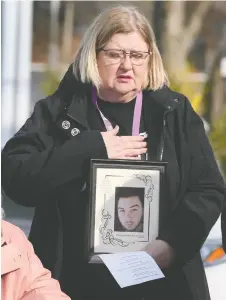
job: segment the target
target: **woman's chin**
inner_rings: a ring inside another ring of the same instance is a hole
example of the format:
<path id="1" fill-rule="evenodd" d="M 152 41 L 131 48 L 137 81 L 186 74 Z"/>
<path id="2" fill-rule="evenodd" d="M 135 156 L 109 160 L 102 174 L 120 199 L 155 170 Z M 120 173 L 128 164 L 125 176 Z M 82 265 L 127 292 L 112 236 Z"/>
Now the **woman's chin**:
<path id="1" fill-rule="evenodd" d="M 134 89 L 135 88 L 131 86 L 126 84 L 125 85 L 121 84 L 116 86 L 115 87 L 115 91 L 120 94 L 126 94 L 132 92 Z"/>

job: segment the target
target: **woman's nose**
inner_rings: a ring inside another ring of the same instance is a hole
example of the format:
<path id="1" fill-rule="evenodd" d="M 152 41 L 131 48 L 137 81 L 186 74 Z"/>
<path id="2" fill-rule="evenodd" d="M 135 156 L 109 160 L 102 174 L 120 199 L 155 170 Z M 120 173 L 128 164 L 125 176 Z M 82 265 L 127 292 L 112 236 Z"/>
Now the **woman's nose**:
<path id="1" fill-rule="evenodd" d="M 124 68 L 122 69 L 128 70 L 132 69 L 132 64 L 130 56 L 128 54 L 124 56 L 124 58 L 121 63 L 121 68 Z"/>

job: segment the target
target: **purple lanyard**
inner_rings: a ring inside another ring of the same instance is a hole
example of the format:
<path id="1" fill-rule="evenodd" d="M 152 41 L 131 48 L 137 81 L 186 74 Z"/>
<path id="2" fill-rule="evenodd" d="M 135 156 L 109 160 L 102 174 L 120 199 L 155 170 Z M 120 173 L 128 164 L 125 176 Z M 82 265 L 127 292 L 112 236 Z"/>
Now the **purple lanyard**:
<path id="1" fill-rule="evenodd" d="M 141 90 L 137 95 L 135 105 L 133 119 L 132 131 L 132 135 L 135 136 L 139 135 L 140 126 L 140 122 L 142 109 L 142 104 L 143 96 Z M 113 127 L 111 123 L 103 114 L 100 110 L 97 101 L 97 93 L 96 88 L 93 87 L 92 90 L 92 101 L 94 105 L 95 105 L 99 112 L 103 121 L 107 131 L 109 131 L 113 129 Z"/>

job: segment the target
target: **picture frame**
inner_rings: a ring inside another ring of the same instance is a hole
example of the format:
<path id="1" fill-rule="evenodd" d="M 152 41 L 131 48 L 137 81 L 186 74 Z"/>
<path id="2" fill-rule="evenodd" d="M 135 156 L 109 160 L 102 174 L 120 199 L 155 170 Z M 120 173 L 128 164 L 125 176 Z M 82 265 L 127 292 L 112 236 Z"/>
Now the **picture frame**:
<path id="1" fill-rule="evenodd" d="M 89 201 L 87 215 L 87 231 L 85 243 L 86 252 L 85 255 L 89 263 L 101 263 L 101 260 L 98 256 L 99 254 L 138 251 L 143 249 L 146 245 L 157 237 L 161 220 L 161 210 L 164 186 L 164 180 L 167 162 L 160 162 L 125 160 L 91 159 L 90 178 Z"/>

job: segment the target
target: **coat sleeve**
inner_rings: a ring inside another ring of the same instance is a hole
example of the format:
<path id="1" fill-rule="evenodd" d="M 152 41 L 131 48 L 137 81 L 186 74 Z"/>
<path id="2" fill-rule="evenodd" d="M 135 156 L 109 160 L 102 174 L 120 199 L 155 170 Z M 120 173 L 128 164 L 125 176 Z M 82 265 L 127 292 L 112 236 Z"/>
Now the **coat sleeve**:
<path id="1" fill-rule="evenodd" d="M 187 139 L 188 150 L 190 154 L 190 167 L 188 184 L 184 193 L 179 202 L 178 206 L 171 214 L 160 231 L 158 239 L 166 241 L 174 248 L 176 255 L 175 266 L 182 266 L 191 260 L 201 248 L 209 233 L 212 227 L 218 218 L 223 208 L 225 197 L 225 185 L 222 177 L 220 173 L 212 150 L 205 132 L 202 120 L 193 110 L 188 100 L 186 99 L 183 111 L 184 133 Z"/>
<path id="2" fill-rule="evenodd" d="M 60 286 L 59 282 L 51 277 L 51 272 L 43 267 L 41 262 L 35 253 L 32 244 L 26 239 L 26 247 L 28 259 L 27 280 L 26 290 L 25 290 L 23 295 L 20 300 L 31 300 L 29 299 L 36 300 L 71 300 L 68 296 L 62 292 Z M 24 241 L 26 237 L 24 235 Z"/>
<path id="3" fill-rule="evenodd" d="M 107 153 L 103 139 L 99 131 L 85 131 L 62 144 L 56 142 L 59 138 L 55 125 L 52 120 L 53 118 L 48 105 L 47 106 L 48 99 L 39 101 L 35 106 L 33 113 L 20 130 L 8 142 L 5 146 L 2 152 L 2 186 L 4 191 L 13 201 L 26 206 L 36 206 L 45 197 L 45 199 L 63 185 L 72 181 L 81 180 L 83 176 L 90 158 L 107 158 Z"/>
<path id="4" fill-rule="evenodd" d="M 226 254 L 226 206 L 225 204 L 224 209 L 221 216 L 221 222 L 222 238 L 223 248 Z"/>

